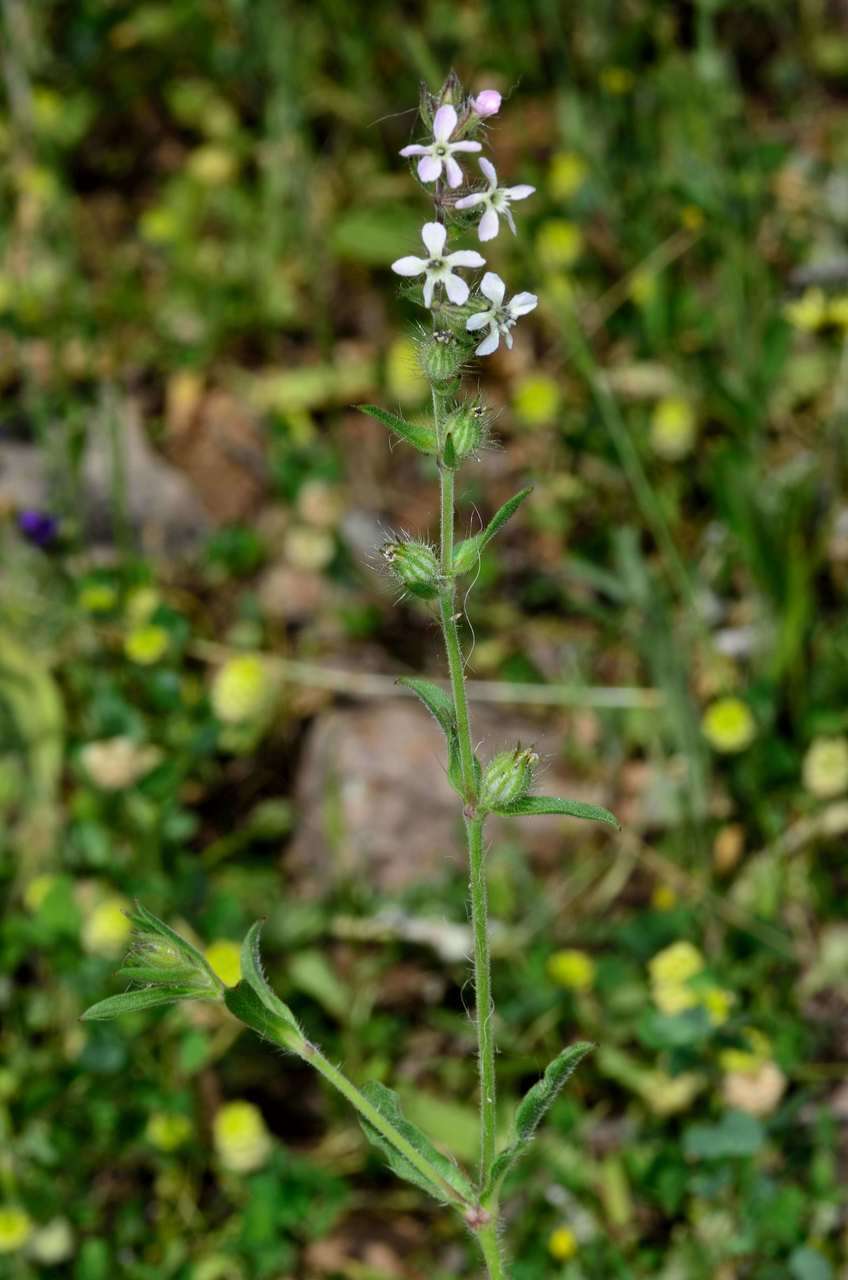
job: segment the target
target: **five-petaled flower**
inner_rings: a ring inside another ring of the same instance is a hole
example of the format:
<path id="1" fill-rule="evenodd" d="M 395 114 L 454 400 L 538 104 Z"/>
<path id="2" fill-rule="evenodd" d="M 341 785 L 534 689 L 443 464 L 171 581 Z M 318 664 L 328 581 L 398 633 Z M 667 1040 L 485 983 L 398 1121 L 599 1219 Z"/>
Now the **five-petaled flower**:
<path id="1" fill-rule="evenodd" d="M 428 183 L 439 179 L 444 167 L 450 188 L 459 187 L 463 180 L 462 171 L 453 156 L 454 152 L 476 152 L 481 150 L 481 144 L 473 141 L 449 141 L 457 125 L 457 112 L 452 105 L 447 104 L 440 107 L 436 113 L 433 122 L 434 141 L 429 145 L 414 144 L 404 147 L 399 154 L 405 157 L 420 156 L 417 167 L 418 175 L 422 182 Z"/>
<path id="2" fill-rule="evenodd" d="M 438 222 L 427 222 L 422 229 L 422 239 L 430 255 L 427 259 L 414 256 L 403 257 L 392 264 L 392 270 L 402 276 L 412 276 L 425 275 L 423 293 L 425 306 L 431 307 L 434 286 L 439 283 L 443 286 L 451 302 L 460 305 L 468 300 L 469 288 L 466 282 L 453 272 L 456 267 L 479 267 L 485 265 L 485 259 L 475 251 L 457 251 L 444 255 L 444 249 L 447 235 L 446 228 Z"/>
<path id="3" fill-rule="evenodd" d="M 509 302 L 504 302 L 505 284 L 499 276 L 492 272 L 486 272 L 479 289 L 490 302 L 489 307 L 470 316 L 466 323 L 467 331 L 472 332 L 487 328 L 488 333 L 474 351 L 477 356 L 484 356 L 492 353 L 498 348 L 501 335 L 505 338 L 507 346 L 511 348 L 513 344 L 511 330 L 519 317 L 533 310 L 538 302 L 537 296 L 528 292 L 517 293 Z"/>
<path id="4" fill-rule="evenodd" d="M 483 206 L 484 211 L 479 223 L 478 232 L 480 241 L 487 241 L 496 237 L 499 231 L 499 213 L 504 215 L 514 235 L 516 230 L 509 205 L 513 202 L 525 199 L 534 193 L 536 187 L 526 184 L 509 187 L 499 187 L 495 167 L 485 158 L 480 158 L 479 165 L 489 185 L 486 190 L 473 193 L 456 201 L 456 209 L 467 209 Z"/>

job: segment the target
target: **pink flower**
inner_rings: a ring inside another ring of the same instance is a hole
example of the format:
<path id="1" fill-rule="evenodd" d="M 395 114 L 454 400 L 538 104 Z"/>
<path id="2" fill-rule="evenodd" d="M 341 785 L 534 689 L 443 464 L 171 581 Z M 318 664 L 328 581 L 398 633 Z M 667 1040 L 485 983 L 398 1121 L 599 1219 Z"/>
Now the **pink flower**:
<path id="1" fill-rule="evenodd" d="M 502 102 L 502 96 L 497 90 L 487 89 L 480 92 L 477 97 L 471 99 L 471 104 L 476 113 L 483 118 L 495 115 L 499 112 Z"/>
<path id="2" fill-rule="evenodd" d="M 437 180 L 445 169 L 448 183 L 451 188 L 459 187 L 464 179 L 459 165 L 453 157 L 455 152 L 475 152 L 481 150 L 481 144 L 473 141 L 449 142 L 457 124 L 457 112 L 452 105 L 447 104 L 439 108 L 434 118 L 433 125 L 434 141 L 429 145 L 412 144 L 403 148 L 400 152 L 403 157 L 420 156 L 416 170 L 421 181 L 427 183 Z"/>
<path id="3" fill-rule="evenodd" d="M 479 267 L 485 265 L 485 259 L 475 251 L 457 251 L 444 255 L 447 232 L 443 224 L 428 221 L 422 228 L 422 238 L 430 256 L 426 259 L 415 256 L 406 256 L 392 263 L 392 271 L 403 276 L 426 275 L 423 292 L 425 305 L 429 308 L 432 302 L 433 291 L 436 284 L 442 285 L 450 301 L 458 305 L 465 304 L 469 295 L 469 288 L 466 282 L 453 272 L 456 267 Z"/>

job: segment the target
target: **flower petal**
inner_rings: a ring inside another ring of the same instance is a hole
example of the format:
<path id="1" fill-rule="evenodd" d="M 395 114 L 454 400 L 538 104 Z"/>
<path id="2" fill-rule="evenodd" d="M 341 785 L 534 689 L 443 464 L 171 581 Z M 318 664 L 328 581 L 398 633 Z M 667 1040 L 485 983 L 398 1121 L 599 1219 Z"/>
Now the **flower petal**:
<path id="1" fill-rule="evenodd" d="M 444 161 L 448 183 L 451 188 L 455 188 L 461 185 L 463 181 L 463 176 L 461 168 L 452 156 L 448 155 Z"/>
<path id="2" fill-rule="evenodd" d="M 436 142 L 447 142 L 456 127 L 457 121 L 457 114 L 455 108 L 449 104 L 445 104 L 436 111 L 433 123 L 433 132 Z"/>
<path id="3" fill-rule="evenodd" d="M 506 204 L 503 209 L 504 215 L 512 233 L 516 235 L 516 226 L 509 204 Z"/>
<path id="4" fill-rule="evenodd" d="M 475 207 L 477 205 L 486 201 L 488 197 L 484 192 L 476 192 L 456 200 L 454 207 L 458 209 L 466 209 Z"/>
<path id="5" fill-rule="evenodd" d="M 500 336 L 497 328 L 493 327 L 486 338 L 481 342 L 475 350 L 475 355 L 481 356 L 485 356 L 494 352 L 499 347 Z"/>
<path id="6" fill-rule="evenodd" d="M 513 344 L 513 338 L 512 334 L 509 330 L 505 330 L 504 335 L 505 341 L 508 348 L 512 350 Z"/>
<path id="7" fill-rule="evenodd" d="M 528 184 L 520 184 L 516 186 L 504 189 L 505 193 L 510 201 L 519 201 L 527 198 L 535 192 L 536 188 Z"/>
<path id="8" fill-rule="evenodd" d="M 460 250 L 447 255 L 445 260 L 449 265 L 453 269 L 457 267 L 465 267 L 476 268 L 485 265 L 485 258 L 475 251 L 467 250 Z"/>
<path id="9" fill-rule="evenodd" d="M 448 271 L 443 280 L 444 286 L 450 301 L 460 306 L 467 301 L 469 294 L 469 288 L 466 282 L 460 277 Z"/>
<path id="10" fill-rule="evenodd" d="M 499 227 L 499 221 L 498 214 L 493 208 L 489 207 L 484 213 L 480 221 L 478 229 L 478 233 L 480 241 L 487 241 L 493 239 L 498 235 Z"/>
<path id="11" fill-rule="evenodd" d="M 426 270 L 427 264 L 427 260 L 421 258 L 416 256 L 408 255 L 392 263 L 392 270 L 396 273 L 403 276 L 415 276 L 420 274 Z"/>
<path id="12" fill-rule="evenodd" d="M 493 164 L 486 157 L 481 157 L 478 162 L 481 169 L 488 182 L 491 189 L 497 188 L 497 175 Z"/>
<path id="13" fill-rule="evenodd" d="M 487 272 L 483 277 L 480 287 L 482 293 L 498 307 L 502 304 L 505 293 L 505 284 L 501 278 L 494 272 Z"/>
<path id="14" fill-rule="evenodd" d="M 450 144 L 450 150 L 454 152 L 476 152 L 481 150 L 481 144 L 474 141 L 458 141 Z"/>
<path id="15" fill-rule="evenodd" d="M 492 324 L 492 315 L 490 311 L 482 311 L 476 313 L 468 318 L 465 326 L 467 331 L 472 332 L 488 326 Z"/>
<path id="16" fill-rule="evenodd" d="M 422 239 L 432 258 L 441 257 L 448 232 L 443 224 L 436 222 L 426 222 L 421 231 Z"/>
<path id="17" fill-rule="evenodd" d="M 510 314 L 514 317 L 518 317 L 528 313 L 537 307 L 538 297 L 530 292 L 522 292 L 517 294 L 510 300 L 509 307 Z"/>
<path id="18" fill-rule="evenodd" d="M 422 156 L 418 163 L 417 168 L 418 176 L 421 181 L 426 183 L 434 181 L 440 176 L 442 169 L 442 160 L 438 157 L 434 156 L 428 152 Z"/>
<path id="19" fill-rule="evenodd" d="M 423 291 L 423 299 L 426 307 L 431 307 L 433 291 L 437 279 L 432 274 L 427 273 L 424 284 Z"/>
<path id="20" fill-rule="evenodd" d="M 399 153 L 402 157 L 418 156 L 426 154 L 429 150 L 429 148 L 418 144 L 411 144 L 401 149 Z"/>

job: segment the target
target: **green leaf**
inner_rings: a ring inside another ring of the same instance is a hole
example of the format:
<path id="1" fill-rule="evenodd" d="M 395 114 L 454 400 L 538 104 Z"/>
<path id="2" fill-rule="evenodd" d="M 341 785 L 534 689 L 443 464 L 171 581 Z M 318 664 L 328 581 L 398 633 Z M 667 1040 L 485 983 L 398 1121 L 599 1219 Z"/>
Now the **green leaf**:
<path id="1" fill-rule="evenodd" d="M 416 677 L 401 677 L 395 683 L 411 690 L 424 704 L 437 721 L 448 738 L 457 731 L 454 707 L 451 697 L 443 688 L 429 681 Z"/>
<path id="2" fill-rule="evenodd" d="M 248 986 L 269 1015 L 300 1035 L 301 1029 L 294 1015 L 286 1004 L 278 998 L 265 977 L 262 967 L 260 948 L 260 939 L 262 922 L 255 922 L 248 931 L 242 944 L 241 959 L 242 983 Z M 245 1009 L 253 1009 L 252 1003 L 246 1001 Z M 259 1034 L 267 1034 L 264 1030 Z"/>
<path id="3" fill-rule="evenodd" d="M 730 1158 L 740 1158 L 753 1155 L 760 1150 L 765 1140 L 765 1133 L 762 1125 L 758 1119 L 744 1111 L 728 1111 L 717 1124 L 697 1124 L 689 1126 L 683 1136 L 683 1146 L 685 1155 L 693 1159 L 716 1160 Z"/>
<path id="4" fill-rule="evenodd" d="M 526 796 L 510 805 L 492 810 L 503 816 L 560 815 L 599 821 L 618 829 L 620 825 L 614 815 L 603 807 L 555 797 L 539 796 Z"/>
<path id="5" fill-rule="evenodd" d="M 303 1047 L 304 1038 L 292 1014 L 283 1003 L 278 1001 L 286 1016 L 272 1010 L 263 1000 L 258 992 L 243 978 L 236 986 L 225 988 L 224 1001 L 231 1014 L 262 1037 L 282 1048 L 289 1048 L 296 1052 Z"/>
<path id="6" fill-rule="evenodd" d="M 458 464 L 452 435 L 449 431 L 444 442 L 443 459 L 444 464 L 448 469 L 453 470 L 457 469 Z"/>
<path id="7" fill-rule="evenodd" d="M 200 992 L 195 988 L 171 986 L 163 986 L 128 992 L 106 998 L 87 1009 L 82 1015 L 82 1021 L 110 1020 L 126 1013 L 131 1013 L 191 998 L 208 998 L 208 993 Z"/>
<path id="8" fill-rule="evenodd" d="M 552 1105 L 561 1089 L 583 1059 L 594 1047 L 590 1042 L 577 1042 L 564 1050 L 549 1064 L 542 1077 L 527 1093 L 517 1108 L 515 1123 L 516 1138 L 496 1159 L 491 1171 L 487 1193 L 498 1185 L 530 1144 L 540 1123 Z"/>
<path id="9" fill-rule="evenodd" d="M 394 1091 L 377 1082 L 370 1082 L 362 1090 L 365 1097 L 376 1109 L 436 1171 L 438 1175 L 466 1201 L 474 1202 L 474 1191 L 467 1177 L 454 1161 L 434 1147 L 426 1135 L 404 1116 L 398 1096 Z M 360 1123 L 367 1138 L 384 1153 L 390 1167 L 397 1176 L 414 1184 L 442 1203 L 447 1199 L 444 1189 L 435 1181 L 430 1181 L 391 1144 L 390 1140 L 360 1115 Z"/>
<path id="10" fill-rule="evenodd" d="M 401 417 L 374 405 L 362 404 L 355 407 L 361 412 L 378 420 L 397 436 L 422 453 L 434 455 L 437 451 L 437 439 L 433 429 L 424 425 L 410 423 Z"/>
<path id="11" fill-rule="evenodd" d="M 454 554 L 454 569 L 457 574 L 465 573 L 475 569 L 482 553 L 489 543 L 517 510 L 532 491 L 532 487 L 527 487 L 512 497 L 497 511 L 483 531 L 461 542 L 456 546 Z"/>

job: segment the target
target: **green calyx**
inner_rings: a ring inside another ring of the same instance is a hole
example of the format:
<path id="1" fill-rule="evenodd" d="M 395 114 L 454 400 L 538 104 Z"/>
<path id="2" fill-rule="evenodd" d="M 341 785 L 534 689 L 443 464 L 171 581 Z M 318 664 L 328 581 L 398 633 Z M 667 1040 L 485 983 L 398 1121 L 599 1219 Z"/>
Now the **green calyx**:
<path id="1" fill-rule="evenodd" d="M 422 337 L 417 343 L 417 354 L 422 373 L 435 388 L 445 391 L 454 384 L 460 373 L 468 355 L 467 346 L 455 332 L 448 328 L 440 328 Z"/>
<path id="2" fill-rule="evenodd" d="M 488 764 L 483 775 L 480 799 L 480 810 L 491 810 L 496 812 L 516 803 L 527 795 L 532 784 L 534 771 L 540 757 L 532 748 L 522 748 L 519 744 L 516 748 L 498 754 Z"/>
<path id="3" fill-rule="evenodd" d="M 486 442 L 488 435 L 489 415 L 484 405 L 479 400 L 475 399 L 458 404 L 445 419 L 443 426 L 446 438 L 450 436 L 456 460 L 461 461 L 475 454 Z"/>
<path id="4" fill-rule="evenodd" d="M 437 595 L 439 587 L 439 561 L 433 548 L 424 542 L 410 539 L 388 541 L 381 549 L 381 554 L 399 580 L 410 593 L 422 599 L 432 599 Z"/>

